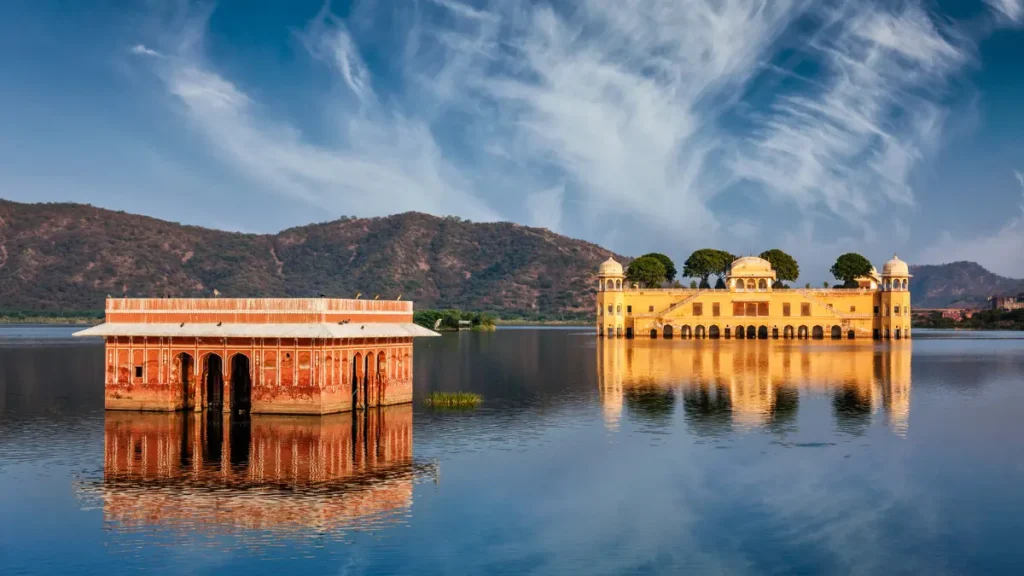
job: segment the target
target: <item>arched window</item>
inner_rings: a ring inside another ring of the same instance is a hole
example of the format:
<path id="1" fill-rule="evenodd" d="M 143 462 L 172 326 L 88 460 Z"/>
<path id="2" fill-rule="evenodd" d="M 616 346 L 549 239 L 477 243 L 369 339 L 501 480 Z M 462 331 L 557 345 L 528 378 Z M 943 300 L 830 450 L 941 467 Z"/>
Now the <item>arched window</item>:
<path id="1" fill-rule="evenodd" d="M 622 315 L 622 307 L 620 303 L 618 306 L 617 304 L 617 315 L 620 316 Z"/>
<path id="2" fill-rule="evenodd" d="M 891 285 L 891 281 L 887 280 L 886 279 L 885 286 L 885 290 L 887 291 L 891 291 L 892 286 Z"/>
<path id="3" fill-rule="evenodd" d="M 608 279 L 606 285 L 606 289 L 609 290 L 613 290 L 614 288 L 614 280 L 610 279 Z"/>
<path id="4" fill-rule="evenodd" d="M 755 282 L 753 279 L 749 279 L 748 281 L 747 279 L 747 289 L 750 290 L 755 290 Z"/>
<path id="5" fill-rule="evenodd" d="M 906 279 L 905 278 L 902 282 L 902 290 L 906 291 L 908 288 L 908 284 Z"/>
<path id="6" fill-rule="evenodd" d="M 765 280 L 761 279 L 758 284 L 758 289 L 762 291 L 766 290 L 767 288 L 767 284 Z"/>
<path id="7" fill-rule="evenodd" d="M 616 280 L 616 288 L 617 290 L 621 290 L 621 280 Z"/>

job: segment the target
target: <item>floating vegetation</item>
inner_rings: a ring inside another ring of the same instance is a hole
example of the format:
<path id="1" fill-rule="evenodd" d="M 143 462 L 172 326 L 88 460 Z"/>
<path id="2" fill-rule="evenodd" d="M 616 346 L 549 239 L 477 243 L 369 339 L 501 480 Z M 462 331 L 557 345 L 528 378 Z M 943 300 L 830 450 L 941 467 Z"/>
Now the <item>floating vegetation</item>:
<path id="1" fill-rule="evenodd" d="M 476 393 L 464 392 L 433 392 L 423 401 L 426 406 L 437 408 L 473 408 L 479 405 L 482 401 L 482 396 Z"/>

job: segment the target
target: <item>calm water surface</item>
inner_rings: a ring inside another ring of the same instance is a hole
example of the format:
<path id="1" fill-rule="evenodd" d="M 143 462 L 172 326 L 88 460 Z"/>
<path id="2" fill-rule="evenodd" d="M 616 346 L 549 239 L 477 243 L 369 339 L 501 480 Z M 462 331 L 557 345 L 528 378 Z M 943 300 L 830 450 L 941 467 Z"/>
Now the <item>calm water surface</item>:
<path id="1" fill-rule="evenodd" d="M 244 421 L 190 414 L 103 413 L 101 343 L 70 341 L 71 328 L 3 326 L 0 330 L 0 573 L 114 573 L 143 570 L 161 573 L 528 574 L 713 573 L 1024 574 L 1024 367 L 1024 339 L 1015 334 L 918 331 L 913 342 L 597 341 L 588 330 L 508 329 L 489 334 L 457 334 L 416 342 L 414 391 L 418 399 L 432 390 L 472 390 L 486 397 L 483 406 L 474 412 L 433 412 L 417 404 L 325 418 L 256 416 Z"/>

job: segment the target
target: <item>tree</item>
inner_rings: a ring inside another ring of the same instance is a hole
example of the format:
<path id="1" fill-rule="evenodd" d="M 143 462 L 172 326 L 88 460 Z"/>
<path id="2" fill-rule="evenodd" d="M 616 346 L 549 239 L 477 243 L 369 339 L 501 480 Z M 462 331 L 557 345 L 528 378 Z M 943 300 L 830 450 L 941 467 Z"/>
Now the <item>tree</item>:
<path id="1" fill-rule="evenodd" d="M 854 283 L 858 277 L 869 275 L 872 269 L 871 263 L 862 255 L 855 253 L 847 253 L 838 257 L 836 261 L 830 269 L 831 274 L 838 280 L 842 281 L 847 285 Z"/>
<path id="2" fill-rule="evenodd" d="M 807 282 L 805 286 L 805 288 L 810 289 L 811 287 L 811 283 L 809 282 Z"/>
<path id="3" fill-rule="evenodd" d="M 708 248 L 695 250 L 684 263 L 683 276 L 702 279 L 702 284 L 706 284 L 710 275 L 724 276 L 735 257 L 726 251 Z"/>
<path id="4" fill-rule="evenodd" d="M 729 252 L 721 250 L 716 250 L 719 261 L 719 269 L 715 272 L 721 281 L 727 273 L 731 266 L 732 262 L 736 260 L 737 256 Z"/>
<path id="5" fill-rule="evenodd" d="M 671 282 L 675 279 L 678 273 L 677 269 L 673 261 L 666 255 L 659 253 L 649 253 L 640 257 L 651 257 L 660 261 L 666 269 L 665 281 Z"/>
<path id="6" fill-rule="evenodd" d="M 823 288 L 829 288 L 829 283 L 828 281 L 824 281 L 823 284 Z"/>
<path id="7" fill-rule="evenodd" d="M 758 256 L 768 261 L 776 273 L 778 281 L 795 281 L 799 275 L 799 267 L 795 259 L 787 253 L 779 249 L 769 249 Z"/>
<path id="8" fill-rule="evenodd" d="M 696 280 L 691 280 L 690 284 L 690 288 L 693 289 L 694 289 L 698 288 L 698 284 Z"/>
<path id="9" fill-rule="evenodd" d="M 659 285 L 665 278 L 666 274 L 665 267 L 659 259 L 651 256 L 643 256 L 632 261 L 627 268 L 625 275 L 628 282 L 633 283 L 639 283 L 648 287 L 654 287 Z"/>

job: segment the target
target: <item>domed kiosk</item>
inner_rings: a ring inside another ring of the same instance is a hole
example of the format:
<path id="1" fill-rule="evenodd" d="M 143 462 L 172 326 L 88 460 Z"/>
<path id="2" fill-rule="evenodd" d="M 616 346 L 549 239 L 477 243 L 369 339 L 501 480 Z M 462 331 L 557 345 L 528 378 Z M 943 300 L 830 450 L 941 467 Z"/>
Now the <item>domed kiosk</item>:
<path id="1" fill-rule="evenodd" d="M 760 257 L 746 256 L 733 261 L 726 276 L 726 284 L 730 290 L 739 291 L 771 291 L 772 287 L 776 280 L 777 276 L 769 261 Z"/>

